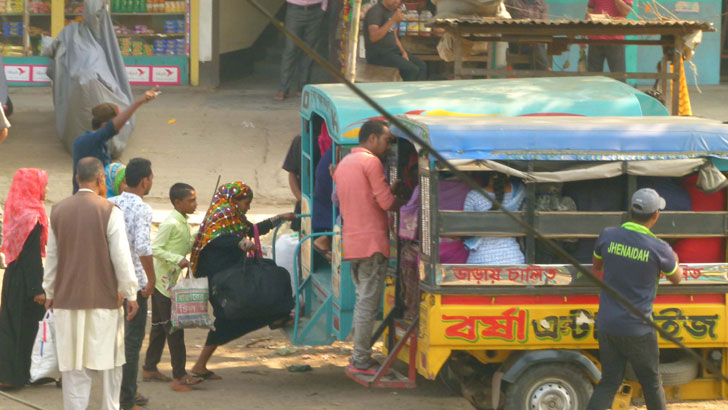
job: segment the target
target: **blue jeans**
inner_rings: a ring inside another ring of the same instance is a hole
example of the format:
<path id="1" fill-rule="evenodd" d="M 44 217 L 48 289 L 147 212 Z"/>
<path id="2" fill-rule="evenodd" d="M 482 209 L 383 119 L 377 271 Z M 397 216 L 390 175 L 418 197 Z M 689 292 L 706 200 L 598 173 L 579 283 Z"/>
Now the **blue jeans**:
<path id="1" fill-rule="evenodd" d="M 140 352 L 145 334 L 145 330 L 147 315 L 147 298 L 141 297 L 141 292 L 137 292 L 137 301 L 139 308 L 135 316 L 130 320 L 125 320 L 125 333 L 124 337 L 126 362 L 123 366 L 123 371 L 121 388 L 120 403 L 121 409 L 127 410 L 133 408 L 135 404 L 135 398 L 137 391 L 137 383 Z M 126 319 L 127 312 L 126 304 L 124 304 L 124 314 Z"/>
<path id="2" fill-rule="evenodd" d="M 398 68 L 403 81 L 423 81 L 427 79 L 427 66 L 423 61 L 413 56 L 409 56 L 409 60 L 405 59 L 400 53 L 388 53 L 387 54 L 367 55 L 367 62 L 376 65 L 392 67 Z"/>
<path id="3" fill-rule="evenodd" d="M 324 13 L 320 3 L 308 6 L 298 6 L 287 2 L 286 7 L 285 26 L 293 33 L 307 44 L 314 51 L 318 50 L 321 39 L 321 26 L 324 21 Z M 307 55 L 294 44 L 292 40 L 286 38 L 281 65 L 281 79 L 278 91 L 287 94 L 290 89 L 294 71 L 298 65 L 299 84 L 301 88 L 310 82 L 312 58 Z"/>
<path id="4" fill-rule="evenodd" d="M 656 333 L 653 331 L 643 336 L 616 336 L 598 332 L 600 361 L 602 365 L 602 377 L 587 406 L 587 410 L 604 410 L 611 409 L 615 395 L 623 381 L 625 367 L 627 362 L 631 363 L 642 388 L 648 410 L 666 410 L 666 398 L 658 371 L 659 357 L 659 351 Z"/>

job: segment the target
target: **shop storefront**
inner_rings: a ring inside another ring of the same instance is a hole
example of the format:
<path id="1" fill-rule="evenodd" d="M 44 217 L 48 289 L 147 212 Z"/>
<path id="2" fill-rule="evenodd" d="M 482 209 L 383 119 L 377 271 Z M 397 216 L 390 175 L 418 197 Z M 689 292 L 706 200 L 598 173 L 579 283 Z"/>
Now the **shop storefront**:
<path id="1" fill-rule="evenodd" d="M 110 0 L 109 5 L 118 41 L 126 66 L 129 82 L 133 85 L 156 85 L 165 86 L 194 84 L 196 80 L 191 82 L 191 63 L 191 56 L 196 54 L 196 42 L 192 41 L 196 35 L 191 11 L 197 7 L 198 0 Z M 1 25 L 0 45 L 7 78 L 11 86 L 42 86 L 51 84 L 46 72 L 49 60 L 41 55 L 41 36 L 56 36 L 68 24 L 82 21 L 83 0 L 0 0 L 0 17 Z"/>

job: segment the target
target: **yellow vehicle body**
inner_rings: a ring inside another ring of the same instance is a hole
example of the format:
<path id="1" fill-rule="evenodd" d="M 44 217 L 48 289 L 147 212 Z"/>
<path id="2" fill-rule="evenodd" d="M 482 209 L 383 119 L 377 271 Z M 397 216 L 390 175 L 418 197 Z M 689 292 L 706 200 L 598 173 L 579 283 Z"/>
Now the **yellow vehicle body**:
<path id="1" fill-rule="evenodd" d="M 433 381 L 453 351 L 466 351 L 483 363 L 502 363 L 513 351 L 556 349 L 597 350 L 598 346 L 594 323 L 598 307 L 598 295 L 533 296 L 529 295 L 447 295 L 423 293 L 421 297 L 416 366 L 419 374 Z M 724 354 L 720 366 L 723 371 L 728 368 L 725 350 L 728 345 L 726 318 L 728 314 L 727 296 L 723 294 L 702 294 L 696 295 L 664 294 L 657 297 L 654 305 L 655 323 L 672 335 L 679 338 L 690 348 L 720 349 Z M 668 399 L 692 400 L 720 399 L 728 397 L 728 384 L 724 383 L 716 376 L 703 371 L 696 379 L 684 385 L 664 387 Z M 391 310 L 394 297 L 391 280 L 385 291 L 385 312 Z M 676 348 L 671 342 L 660 339 L 660 348 Z M 632 381 L 634 396 L 640 396 L 640 384 Z M 407 346 L 398 358 L 408 362 L 409 352 Z M 599 368 L 598 360 L 588 355 Z"/>

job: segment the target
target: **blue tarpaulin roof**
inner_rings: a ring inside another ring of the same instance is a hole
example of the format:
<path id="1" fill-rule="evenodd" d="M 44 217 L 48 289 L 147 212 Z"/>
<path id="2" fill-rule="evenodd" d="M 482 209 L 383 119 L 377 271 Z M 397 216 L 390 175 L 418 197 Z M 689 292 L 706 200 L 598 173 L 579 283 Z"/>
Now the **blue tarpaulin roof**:
<path id="1" fill-rule="evenodd" d="M 358 87 L 393 115 L 408 114 L 424 116 L 514 116 L 532 114 L 570 114 L 588 116 L 648 116 L 669 115 L 668 111 L 657 100 L 622 82 L 604 77 L 562 77 L 558 78 L 534 78 L 409 82 L 369 83 L 357 84 Z M 379 113 L 369 106 L 344 85 L 339 84 L 306 85 L 303 91 L 300 114 L 307 121 L 314 114 L 321 116 L 326 122 L 331 137 L 339 144 L 356 144 L 360 126 L 369 119 L 381 118 Z"/>
<path id="2" fill-rule="evenodd" d="M 524 160 L 528 159 L 551 160 L 617 160 L 670 159 L 704 157 L 728 158 L 728 125 L 714 120 L 684 117 L 558 117 L 554 116 L 534 117 L 440 117 L 400 116 L 406 126 L 428 142 L 446 158 L 452 160 Z M 399 137 L 406 137 L 402 130 L 392 129 L 393 134 Z"/>

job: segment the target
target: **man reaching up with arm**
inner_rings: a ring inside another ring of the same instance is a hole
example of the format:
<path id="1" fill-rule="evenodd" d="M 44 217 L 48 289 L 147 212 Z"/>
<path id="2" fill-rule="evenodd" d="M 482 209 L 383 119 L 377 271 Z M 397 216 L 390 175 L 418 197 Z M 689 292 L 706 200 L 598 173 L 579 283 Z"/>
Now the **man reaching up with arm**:
<path id="1" fill-rule="evenodd" d="M 159 87 L 154 88 L 145 92 L 144 96 L 139 99 L 122 112 L 119 107 L 111 103 L 103 103 L 95 106 L 92 110 L 92 131 L 86 133 L 80 136 L 74 141 L 72 150 L 73 162 L 73 194 L 78 190 L 78 185 L 76 181 L 77 164 L 80 159 L 86 157 L 94 157 L 100 160 L 105 168 L 111 161 L 111 157 L 108 148 L 108 141 L 112 139 L 123 127 L 140 106 L 156 98 Z"/>

